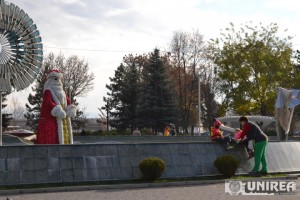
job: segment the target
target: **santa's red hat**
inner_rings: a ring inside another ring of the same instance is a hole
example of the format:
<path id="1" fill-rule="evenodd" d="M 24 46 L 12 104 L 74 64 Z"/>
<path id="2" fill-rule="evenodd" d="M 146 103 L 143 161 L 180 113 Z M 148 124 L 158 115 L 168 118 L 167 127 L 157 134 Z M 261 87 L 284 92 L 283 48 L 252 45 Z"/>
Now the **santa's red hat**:
<path id="1" fill-rule="evenodd" d="M 215 119 L 214 124 L 214 126 L 218 126 L 222 125 L 221 121 L 220 121 L 217 119 Z"/>
<path id="2" fill-rule="evenodd" d="M 47 79 L 49 79 L 51 77 L 55 77 L 62 78 L 63 76 L 62 72 L 60 70 L 56 69 L 49 71 L 47 75 Z"/>

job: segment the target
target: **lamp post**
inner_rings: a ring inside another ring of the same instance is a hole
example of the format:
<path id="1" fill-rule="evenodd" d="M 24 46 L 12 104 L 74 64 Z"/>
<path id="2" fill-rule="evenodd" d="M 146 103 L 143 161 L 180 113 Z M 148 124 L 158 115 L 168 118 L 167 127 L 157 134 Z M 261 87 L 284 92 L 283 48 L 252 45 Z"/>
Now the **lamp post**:
<path id="1" fill-rule="evenodd" d="M 198 120 L 199 132 L 200 137 L 201 135 L 201 93 L 200 95 L 201 90 L 200 77 L 200 72 L 198 75 Z"/>
<path id="2" fill-rule="evenodd" d="M 107 115 L 107 125 L 106 130 L 107 128 L 107 135 L 109 131 L 109 105 L 110 107 L 109 102 L 110 102 L 109 99 L 108 99 L 106 107 Z"/>
<path id="3" fill-rule="evenodd" d="M 300 69 L 300 51 L 299 50 L 295 51 L 297 52 L 297 68 Z"/>
<path id="4" fill-rule="evenodd" d="M 3 135 L 2 130 L 2 91 L 0 91 L 0 146 L 2 146 L 2 133 Z"/>

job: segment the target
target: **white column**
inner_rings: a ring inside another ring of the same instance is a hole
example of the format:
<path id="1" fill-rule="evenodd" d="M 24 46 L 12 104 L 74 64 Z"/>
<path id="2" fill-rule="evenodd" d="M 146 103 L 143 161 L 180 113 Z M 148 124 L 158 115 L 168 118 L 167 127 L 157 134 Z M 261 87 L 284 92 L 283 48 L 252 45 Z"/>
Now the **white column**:
<path id="1" fill-rule="evenodd" d="M 198 121 L 199 131 L 199 135 L 201 135 L 201 93 L 200 95 L 201 89 L 200 78 L 200 74 L 198 74 Z"/>

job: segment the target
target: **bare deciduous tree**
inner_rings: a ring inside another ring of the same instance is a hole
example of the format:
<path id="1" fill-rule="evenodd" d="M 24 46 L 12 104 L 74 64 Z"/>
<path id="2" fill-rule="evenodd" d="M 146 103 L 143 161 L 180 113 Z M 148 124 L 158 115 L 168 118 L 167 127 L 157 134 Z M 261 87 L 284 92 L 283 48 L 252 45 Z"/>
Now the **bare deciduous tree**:
<path id="1" fill-rule="evenodd" d="M 26 112 L 26 110 L 24 106 L 23 108 L 20 102 L 17 98 L 13 97 L 12 98 L 9 103 L 9 113 L 11 113 L 14 120 L 17 120 L 24 119 L 24 115 Z"/>
<path id="2" fill-rule="evenodd" d="M 196 114 L 195 110 L 198 103 L 198 79 L 199 73 L 204 70 L 203 60 L 205 59 L 205 44 L 203 40 L 203 36 L 196 31 L 192 34 L 184 32 L 175 32 L 173 35 L 170 46 L 171 58 L 171 77 L 175 86 L 177 94 L 178 104 L 180 111 L 180 124 L 187 133 L 187 127 L 191 126 L 192 127 L 198 124 L 197 117 L 193 116 Z"/>
<path id="3" fill-rule="evenodd" d="M 84 107 L 82 108 L 77 110 L 77 114 L 78 113 L 76 117 L 74 118 L 72 124 L 73 122 L 73 126 L 75 130 L 77 130 L 78 133 L 81 128 L 82 132 L 84 132 L 84 128 L 87 126 L 88 120 L 86 114 L 86 107 Z"/>
<path id="4" fill-rule="evenodd" d="M 62 54 L 60 54 L 56 57 L 52 52 L 48 56 L 47 60 L 50 65 L 54 68 L 61 70 L 64 76 L 63 77 L 63 83 L 65 92 L 74 100 L 75 97 L 84 96 L 89 92 L 93 90 L 95 75 L 94 77 L 94 73 L 90 72 L 89 73 L 89 68 L 88 64 L 84 59 L 80 59 L 77 55 L 73 55 L 67 58 Z"/>
<path id="5" fill-rule="evenodd" d="M 78 56 L 74 55 L 66 59 L 62 53 L 56 56 L 52 53 L 50 53 L 44 58 L 43 67 L 34 87 L 32 88 L 35 94 L 30 94 L 28 98 L 29 104 L 26 104 L 27 114 L 26 112 L 27 125 L 31 127 L 35 131 L 39 117 L 42 99 L 44 85 L 46 80 L 47 72 L 53 69 L 57 69 L 61 70 L 64 76 L 63 79 L 64 90 L 71 99 L 72 103 L 76 104 L 76 97 L 83 96 L 85 95 L 93 89 L 94 79 L 95 77 L 93 73 L 89 71 L 88 63 L 83 59 L 79 59 Z"/>

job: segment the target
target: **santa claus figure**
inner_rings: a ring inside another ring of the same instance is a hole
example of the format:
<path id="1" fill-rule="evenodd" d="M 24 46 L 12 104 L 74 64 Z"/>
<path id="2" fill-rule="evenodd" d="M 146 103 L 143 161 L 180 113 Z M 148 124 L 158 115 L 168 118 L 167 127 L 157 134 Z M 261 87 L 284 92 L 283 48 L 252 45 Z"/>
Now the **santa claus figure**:
<path id="1" fill-rule="evenodd" d="M 75 117 L 76 113 L 76 106 L 71 104 L 71 102 L 63 90 L 62 78 L 63 76 L 62 72 L 58 70 L 53 70 L 48 73 L 46 82 L 44 86 L 43 100 L 41 110 L 37 133 L 37 144 L 73 144 L 73 137 L 71 123 L 70 117 Z"/>

